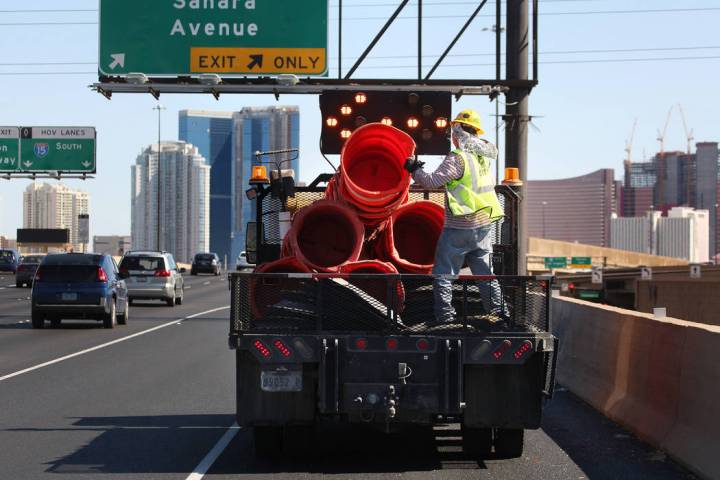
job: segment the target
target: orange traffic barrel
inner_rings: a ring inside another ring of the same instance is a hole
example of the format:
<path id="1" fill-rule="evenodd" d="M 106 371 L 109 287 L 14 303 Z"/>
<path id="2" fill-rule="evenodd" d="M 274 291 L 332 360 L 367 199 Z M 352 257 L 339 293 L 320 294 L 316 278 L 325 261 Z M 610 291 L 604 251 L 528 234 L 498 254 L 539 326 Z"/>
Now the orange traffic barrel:
<path id="1" fill-rule="evenodd" d="M 309 268 L 322 272 L 335 272 L 341 266 L 349 262 L 357 261 L 362 249 L 364 237 L 364 227 L 353 210 L 344 204 L 327 199 L 318 201 L 307 207 L 303 208 L 296 213 L 293 219 L 292 225 L 286 237 L 287 245 L 284 249 L 285 253 L 290 253 Z"/>
<path id="2" fill-rule="evenodd" d="M 431 273 L 434 262 L 436 246 L 444 225 L 444 208 L 434 202 L 422 200 L 405 204 L 393 213 L 376 247 L 376 252 L 379 257 L 394 264 L 400 272 L 407 273 L 427 274 Z"/>

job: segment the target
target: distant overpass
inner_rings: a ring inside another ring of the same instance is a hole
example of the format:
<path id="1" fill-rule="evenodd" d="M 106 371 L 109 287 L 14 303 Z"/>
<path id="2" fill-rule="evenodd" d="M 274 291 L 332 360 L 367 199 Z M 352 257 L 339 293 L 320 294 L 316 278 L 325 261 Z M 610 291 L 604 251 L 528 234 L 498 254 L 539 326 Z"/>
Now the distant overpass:
<path id="1" fill-rule="evenodd" d="M 591 257 L 593 266 L 601 266 L 605 268 L 621 268 L 645 266 L 653 267 L 670 266 L 687 266 L 688 262 L 684 260 L 629 251 L 576 243 L 530 237 L 529 241 L 527 262 L 528 272 L 536 273 L 546 273 L 550 271 L 545 264 L 544 257 Z M 569 272 L 576 272 L 578 269 L 568 268 L 553 269 L 555 273 Z"/>

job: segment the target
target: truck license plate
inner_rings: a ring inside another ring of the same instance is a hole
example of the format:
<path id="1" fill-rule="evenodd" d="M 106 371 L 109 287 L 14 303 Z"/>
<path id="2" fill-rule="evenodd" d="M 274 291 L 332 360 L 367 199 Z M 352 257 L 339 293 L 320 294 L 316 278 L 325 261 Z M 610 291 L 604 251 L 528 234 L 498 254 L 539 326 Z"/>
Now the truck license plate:
<path id="1" fill-rule="evenodd" d="M 61 297 L 62 301 L 77 301 L 77 293 L 69 293 L 65 292 L 61 294 Z"/>
<path id="2" fill-rule="evenodd" d="M 261 390 L 269 392 L 298 392 L 302 391 L 302 371 L 261 371 Z"/>

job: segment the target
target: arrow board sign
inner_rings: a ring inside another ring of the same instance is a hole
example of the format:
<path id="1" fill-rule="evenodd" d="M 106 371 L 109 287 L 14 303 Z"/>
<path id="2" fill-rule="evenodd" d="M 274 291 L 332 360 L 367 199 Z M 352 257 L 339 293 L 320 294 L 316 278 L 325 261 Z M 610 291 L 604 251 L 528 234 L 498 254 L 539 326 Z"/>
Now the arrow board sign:
<path id="1" fill-rule="evenodd" d="M 328 0 L 154 0 L 100 0 L 100 40 L 99 75 L 122 76 L 134 72 L 152 76 L 182 76 L 205 73 L 259 75 L 274 74 L 293 74 L 304 76 L 327 76 L 328 16 Z"/>

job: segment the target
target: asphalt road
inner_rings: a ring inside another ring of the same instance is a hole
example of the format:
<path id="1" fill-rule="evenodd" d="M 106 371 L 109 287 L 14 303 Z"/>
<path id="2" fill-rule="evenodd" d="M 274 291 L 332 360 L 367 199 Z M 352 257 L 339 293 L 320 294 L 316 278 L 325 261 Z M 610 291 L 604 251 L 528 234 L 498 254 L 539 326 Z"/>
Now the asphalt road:
<path id="1" fill-rule="evenodd" d="M 546 409 L 542 429 L 527 433 L 524 457 L 511 460 L 488 459 L 480 462 L 462 456 L 457 424 L 389 436 L 352 428 L 322 429 L 316 440 L 314 457 L 263 462 L 254 460 L 252 436 L 248 430 L 228 428 L 234 423 L 234 358 L 227 346 L 229 292 L 223 277 L 188 277 L 185 305 L 170 308 L 160 303 L 133 304 L 128 325 L 106 330 L 94 322 L 64 322 L 60 329 L 32 330 L 29 321 L 29 289 L 15 289 L 13 277 L 0 276 L 0 479 L 79 478 L 187 479 L 263 478 L 272 474 L 284 478 L 397 478 L 420 479 L 534 478 L 563 479 L 604 478 L 663 479 L 695 478 L 678 465 L 605 418 L 561 388 Z"/>

